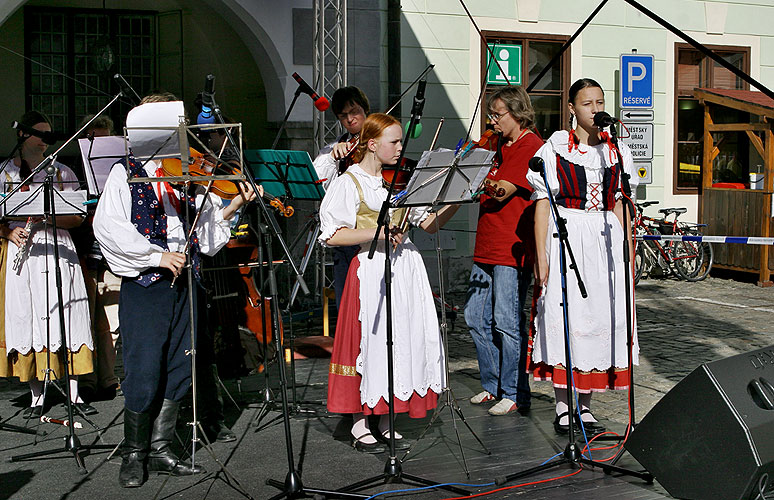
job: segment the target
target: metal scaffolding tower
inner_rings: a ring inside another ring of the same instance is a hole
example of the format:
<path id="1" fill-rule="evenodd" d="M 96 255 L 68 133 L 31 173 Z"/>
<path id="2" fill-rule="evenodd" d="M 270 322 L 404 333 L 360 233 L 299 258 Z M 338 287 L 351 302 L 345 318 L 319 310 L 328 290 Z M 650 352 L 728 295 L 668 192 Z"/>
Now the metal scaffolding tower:
<path id="1" fill-rule="evenodd" d="M 315 29 L 314 37 L 313 77 L 314 85 L 320 94 L 330 98 L 334 91 L 339 88 L 347 85 L 347 0 L 313 0 Z M 313 123 L 315 154 L 322 147 L 338 138 L 342 132 L 341 126 L 331 113 L 315 113 Z"/>

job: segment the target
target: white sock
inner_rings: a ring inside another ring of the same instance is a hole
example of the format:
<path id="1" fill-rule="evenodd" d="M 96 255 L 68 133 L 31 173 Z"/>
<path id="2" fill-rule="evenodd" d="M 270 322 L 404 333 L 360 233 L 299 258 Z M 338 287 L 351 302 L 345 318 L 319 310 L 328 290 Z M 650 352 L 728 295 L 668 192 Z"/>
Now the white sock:
<path id="1" fill-rule="evenodd" d="M 579 401 L 581 410 L 589 410 L 589 413 L 581 413 L 581 418 L 583 422 L 597 422 L 596 418 L 590 413 L 590 405 L 592 393 L 584 393 L 579 395 Z"/>
<path id="2" fill-rule="evenodd" d="M 378 426 L 379 431 L 384 437 L 389 439 L 389 414 L 381 415 Z M 395 439 L 401 439 L 404 437 L 396 430 L 394 431 Z"/>
<path id="3" fill-rule="evenodd" d="M 83 400 L 80 398 L 78 388 L 78 380 L 77 376 L 70 377 L 70 398 L 71 402 L 76 403 L 83 403 Z"/>
<path id="4" fill-rule="evenodd" d="M 33 379 L 28 382 L 30 388 L 31 394 L 31 407 L 40 406 L 44 405 L 43 394 L 43 382 L 37 379 Z"/>
<path id="5" fill-rule="evenodd" d="M 353 414 L 353 425 L 351 431 L 352 436 L 356 439 L 365 444 L 373 444 L 377 442 L 375 437 L 371 433 L 368 423 L 367 417 L 362 413 Z"/>
<path id="6" fill-rule="evenodd" d="M 556 410 L 556 415 L 560 415 L 568 411 L 569 407 L 567 403 L 567 394 L 565 389 L 555 388 Z M 568 425 L 569 419 L 567 414 L 559 419 L 559 425 Z"/>

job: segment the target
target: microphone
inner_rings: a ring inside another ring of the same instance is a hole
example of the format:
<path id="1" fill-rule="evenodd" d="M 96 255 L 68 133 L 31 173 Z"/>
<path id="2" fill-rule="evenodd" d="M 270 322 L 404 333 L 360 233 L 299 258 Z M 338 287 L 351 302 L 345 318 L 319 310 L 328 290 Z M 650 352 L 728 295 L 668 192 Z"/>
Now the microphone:
<path id="1" fill-rule="evenodd" d="M 540 173 L 544 168 L 544 161 L 542 158 L 538 157 L 533 157 L 528 161 L 529 169 L 535 172 L 536 172 Z"/>
<path id="2" fill-rule="evenodd" d="M 316 108 L 320 111 L 325 111 L 330 107 L 330 103 L 327 98 L 324 97 L 317 94 L 312 87 L 307 84 L 297 72 L 294 72 L 292 76 L 296 80 L 299 85 L 299 90 L 304 93 L 310 96 L 314 103 L 315 108 Z"/>
<path id="3" fill-rule="evenodd" d="M 414 139 L 420 137 L 423 128 L 420 122 L 424 104 L 424 96 L 427 82 L 426 78 L 424 78 L 418 82 L 417 91 L 414 100 L 414 104 L 416 107 L 418 102 L 421 102 L 417 110 L 418 111 L 414 129 L 411 138 Z M 410 122 L 406 124 L 405 130 L 408 135 L 409 130 L 408 129 Z"/>
<path id="4" fill-rule="evenodd" d="M 134 90 L 120 73 L 116 73 L 113 77 L 120 89 L 122 96 L 129 99 L 133 105 L 137 105 L 141 100 L 140 96 Z"/>
<path id="5" fill-rule="evenodd" d="M 600 111 L 595 114 L 593 118 L 594 125 L 601 129 L 612 125 L 620 121 L 616 118 L 612 117 L 611 115 L 604 111 Z"/>
<path id="6" fill-rule="evenodd" d="M 215 122 L 213 110 L 215 104 L 214 97 L 215 92 L 214 89 L 214 75 L 210 74 L 205 78 L 204 90 L 202 93 L 202 107 L 201 111 L 197 117 L 197 124 L 211 124 Z"/>
<path id="7" fill-rule="evenodd" d="M 12 128 L 22 132 L 25 136 L 35 136 L 41 139 L 45 143 L 49 145 L 54 145 L 57 141 L 55 134 L 51 131 L 40 131 L 34 128 L 20 123 L 16 121 L 12 121 Z"/>

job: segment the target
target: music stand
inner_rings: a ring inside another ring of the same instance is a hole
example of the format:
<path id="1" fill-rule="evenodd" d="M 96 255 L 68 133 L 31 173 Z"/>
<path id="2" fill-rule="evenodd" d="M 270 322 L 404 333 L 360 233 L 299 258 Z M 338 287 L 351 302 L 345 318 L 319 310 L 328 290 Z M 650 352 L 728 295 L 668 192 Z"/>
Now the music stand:
<path id="1" fill-rule="evenodd" d="M 482 149 L 474 149 L 463 155 L 456 155 L 453 150 L 440 149 L 423 154 L 412 177 L 406 187 L 406 194 L 400 198 L 397 205 L 406 207 L 425 206 L 438 206 L 452 204 L 469 203 L 473 201 L 477 190 L 485 178 L 491 167 L 495 152 Z"/>
<path id="2" fill-rule="evenodd" d="M 88 192 L 98 197 L 101 195 L 110 172 L 114 164 L 125 156 L 125 151 L 126 147 L 124 138 L 120 136 L 104 136 L 100 137 L 93 137 L 78 139 L 82 160 L 84 167 L 84 175 L 86 179 Z"/>
<path id="3" fill-rule="evenodd" d="M 443 205 L 469 203 L 474 202 L 477 189 L 490 170 L 495 152 L 477 148 L 459 156 L 450 150 L 441 149 L 435 151 L 427 152 L 422 156 L 406 188 L 407 194 L 401 198 L 400 206 L 429 206 L 434 210 Z M 462 459 L 464 471 L 469 478 L 470 476 L 456 420 L 457 416 L 489 456 L 490 451 L 470 426 L 457 402 L 449 383 L 448 328 L 446 315 L 443 277 L 443 268 L 440 244 L 440 231 L 435 231 L 437 263 L 441 304 L 441 322 L 440 326 L 444 351 L 444 364 L 445 380 L 439 399 L 441 403 L 437 405 L 431 418 L 416 440 L 401 458 L 401 462 L 405 461 L 412 449 L 424 436 L 440 415 L 448 406 Z"/>
<path id="4" fill-rule="evenodd" d="M 263 185 L 265 191 L 275 196 L 283 196 L 299 200 L 321 200 L 324 196 L 325 192 L 318 178 L 312 162 L 308 153 L 304 151 L 276 150 L 259 149 L 244 151 L 245 162 L 253 174 L 256 183 Z"/>
<path id="5" fill-rule="evenodd" d="M 246 150 L 244 156 L 245 164 L 250 170 L 256 183 L 262 185 L 265 191 L 273 196 L 304 200 L 320 201 L 325 193 L 318 178 L 309 154 L 305 151 L 275 150 L 261 149 L 257 150 Z M 299 272 L 304 273 L 315 247 L 314 240 L 319 232 L 319 220 L 314 216 L 301 231 L 308 229 L 305 249 Z M 296 386 L 294 348 L 295 337 L 293 333 L 291 317 L 289 336 L 291 383 L 291 399 L 298 410 Z M 269 388 L 268 370 L 264 370 L 265 378 L 264 405 L 255 420 L 260 421 L 267 412 L 273 398 Z M 297 281 L 292 288 L 287 308 L 288 314 L 301 286 Z M 280 357 L 276 360 L 281 361 L 282 352 L 278 351 L 274 354 Z M 262 267 L 259 271 L 261 284 L 263 284 Z M 263 326 L 264 336 L 266 336 L 266 325 Z M 268 346 L 264 337 L 264 347 Z M 298 239 L 290 246 L 294 247 Z M 264 350 L 264 361 L 266 356 Z"/>
<path id="6" fill-rule="evenodd" d="M 57 299 L 60 327 L 60 348 L 69 351 L 71 346 L 64 332 L 64 304 L 62 294 L 62 281 L 59 263 L 59 249 L 56 221 L 57 214 L 86 216 L 85 202 L 87 195 L 86 191 L 58 191 L 53 188 L 54 163 L 53 159 L 47 164 L 45 182 L 21 196 L 21 191 L 14 191 L 2 200 L 2 210 L 4 217 L 41 217 L 50 222 L 53 228 L 53 256 L 55 264 L 55 273 L 57 288 Z M 13 456 L 9 458 L 10 463 L 55 454 L 61 451 L 72 452 L 80 471 L 86 473 L 85 465 L 80 454 L 81 450 L 98 449 L 112 449 L 114 445 L 97 444 L 82 446 L 73 430 L 80 425 L 74 420 L 73 403 L 70 397 L 70 378 L 69 361 L 65 360 L 64 367 L 65 390 L 55 386 L 65 398 L 68 417 L 63 425 L 69 428 L 70 434 L 64 440 L 64 449 L 46 450 Z M 51 352 L 50 348 L 51 340 L 47 332 L 47 360 L 43 383 L 43 399 L 45 399 L 52 372 L 50 361 Z M 91 425 L 100 429 L 79 410 L 82 418 Z M 19 187 L 27 181 L 31 181 L 39 170 L 35 170 Z M 40 421 L 44 423 L 46 417 L 41 416 Z"/>
<path id="7" fill-rule="evenodd" d="M 270 150 L 245 150 L 245 162 L 253 172 L 256 183 L 263 185 L 265 191 L 274 196 L 291 198 L 297 200 L 321 201 L 325 194 L 310 157 L 306 151 Z M 315 245 L 312 237 L 316 238 L 319 225 L 318 217 L 314 217 L 301 229 L 300 235 L 307 229 L 311 235 L 307 237 L 305 250 L 299 272 L 304 273 Z M 292 289 L 288 303 L 288 310 L 292 305 L 297 295 L 300 285 L 296 282 Z M 291 244 L 291 248 L 295 247 L 297 240 Z"/>

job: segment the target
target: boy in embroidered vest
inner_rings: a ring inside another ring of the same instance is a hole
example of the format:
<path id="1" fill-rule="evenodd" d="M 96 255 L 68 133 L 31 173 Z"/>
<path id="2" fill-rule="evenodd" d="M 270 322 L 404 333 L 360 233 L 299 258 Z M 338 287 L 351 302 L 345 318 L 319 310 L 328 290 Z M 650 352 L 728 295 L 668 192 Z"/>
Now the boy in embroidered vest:
<path id="1" fill-rule="evenodd" d="M 127 183 L 127 162 L 123 159 L 114 166 L 107 181 L 94 218 L 95 235 L 113 272 L 122 277 L 119 307 L 125 377 L 122 387 L 125 397 L 123 458 L 118 481 L 124 487 L 138 487 L 144 483 L 146 470 L 177 475 L 188 475 L 202 472 L 202 468 L 181 461 L 170 449 L 176 425 L 179 403 L 190 387 L 191 369 L 186 353 L 190 348 L 188 283 L 185 277 L 172 281 L 182 273 L 185 262 L 185 200 L 189 202 L 189 213 L 192 220 L 198 206 L 204 204 L 190 247 L 192 265 L 198 274 L 199 251 L 211 256 L 226 244 L 230 236 L 229 221 L 243 204 L 255 198 L 254 190 L 243 184 L 244 197 L 236 197 L 225 209 L 219 197 L 203 194 L 203 189 L 189 191 L 190 196 L 164 182 L 144 183 Z M 128 170 L 133 177 L 156 177 L 161 175 L 160 162 L 153 160 L 142 163 L 130 156 Z M 144 98 L 136 109 L 156 103 L 177 101 L 172 94 L 154 94 Z M 140 117 L 143 113 L 129 113 L 127 127 L 149 126 Z M 178 116 L 169 116 L 169 126 L 177 126 Z"/>

